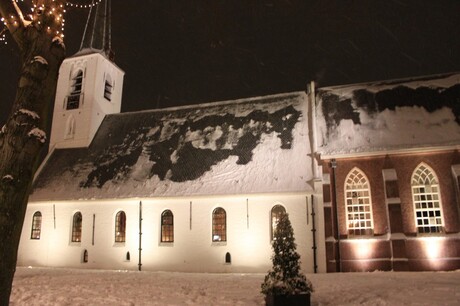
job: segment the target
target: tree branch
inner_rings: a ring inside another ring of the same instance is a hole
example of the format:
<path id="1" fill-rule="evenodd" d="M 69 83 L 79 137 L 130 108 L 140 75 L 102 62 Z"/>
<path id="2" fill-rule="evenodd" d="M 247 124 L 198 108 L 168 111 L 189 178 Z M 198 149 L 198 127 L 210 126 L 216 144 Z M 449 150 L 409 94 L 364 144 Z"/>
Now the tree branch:
<path id="1" fill-rule="evenodd" d="M 20 35 L 21 31 L 18 32 L 18 29 L 24 29 L 25 24 L 22 12 L 15 2 L 14 0 L 0 0 L 0 14 L 3 18 L 2 21 L 8 29 L 11 34 L 17 43 L 20 44 L 20 41 L 22 41 L 22 35 Z"/>

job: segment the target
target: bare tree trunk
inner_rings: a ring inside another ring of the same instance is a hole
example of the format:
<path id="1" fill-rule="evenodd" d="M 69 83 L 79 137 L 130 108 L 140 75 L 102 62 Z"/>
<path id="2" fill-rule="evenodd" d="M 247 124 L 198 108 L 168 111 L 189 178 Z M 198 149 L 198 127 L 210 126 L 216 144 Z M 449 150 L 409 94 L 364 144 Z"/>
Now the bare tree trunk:
<path id="1" fill-rule="evenodd" d="M 0 132 L 0 284 L 0 305 L 8 305 L 10 296 L 17 258 L 17 252 L 30 190 L 34 174 L 37 168 L 40 152 L 47 140 L 47 124 L 53 104 L 59 67 L 65 55 L 65 48 L 61 37 L 63 13 L 66 4 L 66 0 L 36 0 L 36 7 L 32 13 L 32 21 L 25 20 L 22 13 L 13 0 L 0 0 L 0 14 L 10 33 L 17 44 L 21 55 L 21 72 L 15 100 L 12 109 L 5 125 Z"/>

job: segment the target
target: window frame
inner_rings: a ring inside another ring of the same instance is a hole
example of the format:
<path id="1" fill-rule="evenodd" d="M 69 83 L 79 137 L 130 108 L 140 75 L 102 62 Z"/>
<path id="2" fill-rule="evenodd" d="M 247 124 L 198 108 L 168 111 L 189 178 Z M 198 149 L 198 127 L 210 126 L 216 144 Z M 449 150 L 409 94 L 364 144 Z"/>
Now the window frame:
<path id="1" fill-rule="evenodd" d="M 125 243 L 126 241 L 126 213 L 122 210 L 121 210 L 116 213 L 115 218 L 115 224 L 114 239 L 115 243 Z"/>
<path id="2" fill-rule="evenodd" d="M 82 219 L 82 214 L 79 210 L 78 212 L 75 212 L 72 219 L 72 225 L 71 242 L 78 243 L 80 243 L 82 239 L 82 223 L 83 217 Z"/>
<path id="3" fill-rule="evenodd" d="M 226 242 L 227 240 L 227 215 L 225 210 L 221 207 L 218 207 L 213 210 L 212 215 L 212 234 L 211 238 L 213 243 L 220 242 Z"/>
<path id="4" fill-rule="evenodd" d="M 374 232 L 372 193 L 369 179 L 363 171 L 357 167 L 350 170 L 345 179 L 344 184 L 344 192 L 346 227 L 348 236 L 357 238 L 360 237 L 373 236 Z"/>
<path id="5" fill-rule="evenodd" d="M 160 225 L 161 225 L 160 232 L 160 239 L 161 243 L 173 243 L 174 241 L 174 216 L 171 210 L 167 209 L 162 212 L 161 216 Z M 170 221 L 170 223 L 167 222 Z"/>
<path id="6" fill-rule="evenodd" d="M 40 211 L 37 211 L 33 214 L 32 219 L 31 234 L 30 239 L 35 240 L 40 240 L 41 236 L 42 219 L 42 215 Z"/>
<path id="7" fill-rule="evenodd" d="M 444 224 L 440 186 L 437 174 L 434 169 L 425 163 L 420 163 L 414 170 L 411 177 L 411 189 L 412 201 L 414 212 L 414 221 L 417 235 L 430 235 L 444 233 Z"/>

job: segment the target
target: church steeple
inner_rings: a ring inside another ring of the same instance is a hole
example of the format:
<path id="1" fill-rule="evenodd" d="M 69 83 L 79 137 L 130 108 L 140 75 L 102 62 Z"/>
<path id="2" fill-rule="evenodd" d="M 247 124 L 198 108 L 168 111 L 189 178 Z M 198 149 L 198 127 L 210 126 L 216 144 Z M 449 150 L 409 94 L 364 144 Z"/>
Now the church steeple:
<path id="1" fill-rule="evenodd" d="M 84 32 L 80 46 L 80 48 L 76 55 L 79 55 L 91 53 L 101 53 L 106 56 L 109 60 L 114 61 L 114 54 L 111 48 L 111 0 L 92 0 L 92 4 L 90 8 Z"/>
<path id="2" fill-rule="evenodd" d="M 93 0 L 79 51 L 74 55 L 64 60 L 60 68 L 56 94 L 50 145 L 50 149 L 88 147 L 91 143 L 105 115 L 119 113 L 121 109 L 121 103 L 124 73 L 114 62 L 113 53 L 111 49 L 111 26 L 110 22 L 111 8 L 111 0 Z"/>

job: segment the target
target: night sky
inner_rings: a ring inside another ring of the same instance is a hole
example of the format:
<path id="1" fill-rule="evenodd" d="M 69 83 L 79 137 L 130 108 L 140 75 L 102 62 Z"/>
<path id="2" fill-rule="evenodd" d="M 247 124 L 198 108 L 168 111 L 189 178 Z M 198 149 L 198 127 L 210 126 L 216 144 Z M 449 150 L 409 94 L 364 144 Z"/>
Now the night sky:
<path id="1" fill-rule="evenodd" d="M 112 0 L 112 46 L 116 56 L 115 63 L 126 72 L 124 84 L 122 111 L 129 111 L 199 103 L 293 91 L 304 90 L 309 81 L 314 80 L 321 86 L 344 84 L 460 71 L 460 0 L 298 0 L 214 0 L 210 1 Z M 8 45 L 0 45 L 0 124 L 4 123 L 14 97 L 19 68 L 19 57 L 14 43 L 10 38 Z M 88 10 L 68 8 L 66 18 L 66 42 L 68 55 L 72 55 L 78 50 Z M 90 3 L 92 0 L 74 0 L 73 3 Z"/>

